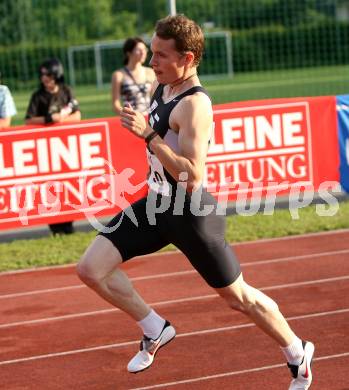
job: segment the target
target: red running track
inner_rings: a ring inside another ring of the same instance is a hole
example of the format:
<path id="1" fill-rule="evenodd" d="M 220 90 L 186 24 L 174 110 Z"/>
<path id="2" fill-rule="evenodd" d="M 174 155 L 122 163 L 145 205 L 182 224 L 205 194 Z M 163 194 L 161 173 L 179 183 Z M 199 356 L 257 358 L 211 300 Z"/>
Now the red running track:
<path id="1" fill-rule="evenodd" d="M 139 291 L 156 310 L 174 324 L 178 334 L 175 340 L 158 353 L 154 365 L 148 370 L 135 376 L 126 371 L 127 362 L 137 350 L 141 335 L 137 326 L 124 314 L 103 301 L 77 279 L 74 266 L 60 267 L 0 274 L 0 388 L 8 390 L 94 389 L 100 390 L 149 389 L 233 389 L 250 390 L 266 388 L 270 390 L 287 389 L 290 379 L 282 354 L 275 343 L 262 333 L 241 314 L 231 311 L 201 279 L 181 253 L 173 252 L 168 254 L 145 256 L 125 264 L 124 268 Z M 349 230 L 243 243 L 235 246 L 246 280 L 254 286 L 262 289 L 275 300 L 295 331 L 302 337 L 314 341 L 316 345 L 313 389 L 330 390 L 349 390 L 347 371 L 349 360 L 348 322 L 349 318 Z"/>

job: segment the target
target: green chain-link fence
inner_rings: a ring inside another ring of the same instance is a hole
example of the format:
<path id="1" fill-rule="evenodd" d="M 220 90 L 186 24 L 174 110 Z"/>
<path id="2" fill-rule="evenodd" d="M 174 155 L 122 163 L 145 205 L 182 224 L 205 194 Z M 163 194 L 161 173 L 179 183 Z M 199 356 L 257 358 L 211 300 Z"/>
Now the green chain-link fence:
<path id="1" fill-rule="evenodd" d="M 349 0 L 176 0 L 177 12 L 186 14 L 202 26 L 207 36 L 204 60 L 199 70 L 201 75 L 207 76 L 204 82 L 216 103 L 229 101 L 286 96 L 333 95 L 349 92 Z M 5 83 L 16 93 L 20 113 L 26 107 L 28 95 L 38 84 L 37 68 L 41 61 L 49 56 L 57 56 L 63 61 L 68 81 L 76 87 L 77 97 L 81 99 L 84 117 L 111 115 L 109 88 L 109 82 L 112 71 L 121 65 L 121 48 L 123 39 L 130 36 L 141 35 L 150 40 L 155 21 L 168 13 L 168 0 L 130 0 L 126 2 L 118 0 L 59 0 L 1 0 L 0 5 L 0 69 Z M 99 102 L 93 104 L 93 96 Z"/>

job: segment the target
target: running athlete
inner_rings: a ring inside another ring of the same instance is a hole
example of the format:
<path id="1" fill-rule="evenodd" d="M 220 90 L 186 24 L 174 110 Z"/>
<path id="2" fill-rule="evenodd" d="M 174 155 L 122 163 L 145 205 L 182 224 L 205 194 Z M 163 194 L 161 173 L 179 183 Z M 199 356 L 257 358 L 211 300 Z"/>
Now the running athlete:
<path id="1" fill-rule="evenodd" d="M 123 108 L 121 116 L 123 126 L 137 136 L 145 140 L 150 168 L 148 180 L 150 189 L 148 195 L 131 206 L 137 218 L 137 226 L 126 218 L 113 233 L 100 233 L 89 247 L 78 265 L 78 273 L 81 279 L 105 299 L 131 316 L 144 333 L 140 349 L 128 364 L 128 371 L 136 374 L 152 365 L 156 351 L 175 337 L 175 328 L 146 304 L 133 287 L 125 274 L 120 270 L 119 265 L 135 256 L 153 252 L 170 243 L 174 244 L 184 253 L 195 268 L 206 281 L 233 309 L 244 313 L 263 331 L 279 344 L 285 355 L 293 377 L 289 390 L 308 389 L 312 380 L 311 363 L 315 346 L 310 342 L 299 339 L 290 328 L 274 301 L 258 290 L 248 285 L 244 280 L 236 257 L 224 239 L 224 218 L 215 213 L 217 202 L 202 186 L 205 162 L 213 123 L 212 104 L 197 75 L 197 69 L 203 52 L 204 38 L 200 27 L 183 15 L 176 15 L 158 21 L 151 45 L 152 55 L 151 64 L 158 80 L 154 83 L 148 124 L 143 115 L 129 106 Z M 119 213 L 107 226 L 116 225 L 121 218 Z"/>

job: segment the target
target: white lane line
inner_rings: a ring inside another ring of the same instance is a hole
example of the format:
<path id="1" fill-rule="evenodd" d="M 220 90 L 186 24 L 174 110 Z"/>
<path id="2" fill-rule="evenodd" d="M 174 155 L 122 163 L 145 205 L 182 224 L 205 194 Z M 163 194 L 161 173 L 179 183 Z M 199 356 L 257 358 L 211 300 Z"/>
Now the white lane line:
<path id="1" fill-rule="evenodd" d="M 172 382 L 165 383 L 143 387 L 129 389 L 131 390 L 146 390 L 150 389 L 167 387 L 190 383 L 203 381 L 208 380 L 221 378 L 231 376 L 242 374 L 246 374 L 256 372 L 285 367 L 285 363 L 281 364 L 277 364 L 264 366 L 255 368 L 247 369 L 236 371 L 232 371 L 218 374 L 200 377 L 192 378 L 184 380 Z M 316 357 L 312 360 L 316 361 L 327 360 L 345 357 L 349 356 L 349 352 L 345 352 L 345 353 Z"/>
<path id="2" fill-rule="evenodd" d="M 349 234 L 349 229 L 347 228 L 343 228 L 345 229 L 340 229 L 328 231 L 314 232 L 307 233 L 295 235 L 290 235 L 281 237 L 265 238 L 252 241 L 245 241 L 234 243 L 234 245 L 245 245 L 263 243 L 267 243 L 277 241 L 283 241 L 287 240 L 309 238 L 321 236 L 328 236 L 344 234 Z"/>
<path id="3" fill-rule="evenodd" d="M 345 234 L 349 234 L 349 229 L 337 229 L 337 230 L 317 232 L 311 233 L 307 233 L 296 235 L 291 235 L 282 237 L 278 237 L 261 239 L 250 241 L 245 241 L 233 243 L 230 243 L 233 247 L 238 246 L 253 245 L 261 243 L 267 243 L 271 242 L 288 240 L 297 239 L 310 238 L 320 236 L 327 236 Z M 48 266 L 35 268 L 31 268 L 20 270 L 6 271 L 0 272 L 0 278 L 3 276 L 13 275 L 26 273 L 47 271 L 48 270 L 70 268 L 76 267 L 76 263 L 71 264 L 67 264 L 54 266 Z M 175 250 L 171 251 L 163 252 L 156 252 L 152 254 L 146 255 L 138 258 L 142 258 L 158 256 L 164 256 L 182 252 Z"/>
<path id="4" fill-rule="evenodd" d="M 42 323 L 62 320 L 73 319 L 81 317 L 92 316 L 96 315 L 107 314 L 120 311 L 119 309 L 115 308 L 105 309 L 87 312 L 85 312 L 60 316 L 44 318 L 40 319 L 32 320 L 17 322 L 12 323 L 0 324 L 0 329 L 4 329 L 16 326 L 21 326 Z M 212 295 L 207 295 L 187 298 L 183 298 L 171 300 L 149 303 L 149 305 L 154 306 L 160 306 L 170 304 L 174 304 L 194 301 L 212 298 L 218 298 L 218 294 L 210 294 Z"/>
<path id="5" fill-rule="evenodd" d="M 58 292 L 71 290 L 78 289 L 86 287 L 85 285 L 81 284 L 77 285 L 73 285 L 48 289 L 35 290 L 24 292 L 19 293 L 15 293 L 0 295 L 0 299 L 16 298 L 47 293 Z"/>
<path id="6" fill-rule="evenodd" d="M 269 264 L 283 263 L 283 262 L 304 260 L 315 257 L 319 257 L 334 256 L 349 253 L 349 248 L 344 250 L 332 251 L 327 252 L 310 254 L 277 258 L 273 259 L 268 259 L 259 261 L 242 263 L 241 264 L 242 269 L 246 267 L 257 266 Z M 16 298 L 21 297 L 47 293 L 58 292 L 66 291 L 75 289 L 86 288 L 86 285 L 82 284 L 77 284 L 79 285 L 74 285 L 49 289 L 45 289 L 29 291 L 25 292 L 8 294 L 0 295 L 0 299 Z M 173 272 L 171 273 L 163 273 L 130 278 L 131 282 L 137 281 L 148 280 L 169 277 L 181 276 L 186 275 L 193 274 L 198 271 L 192 269 L 190 270 Z"/>
<path id="7" fill-rule="evenodd" d="M 107 309 L 79 313 L 45 318 L 10 323 L 0 324 L 0 329 L 4 329 L 19 326 L 29 325 L 42 323 L 72 319 L 90 316 L 105 314 L 120 311 L 119 309 L 115 308 Z M 344 276 L 299 282 L 279 285 L 269 286 L 258 288 L 262 291 L 267 291 L 295 287 L 299 287 L 316 284 L 328 283 L 340 281 L 347 280 L 349 279 L 349 275 Z M 193 297 L 176 299 L 151 303 L 148 305 L 155 307 L 172 304 L 203 300 L 215 298 L 219 298 L 218 294 L 207 294 L 209 295 L 204 295 Z"/>
<path id="8" fill-rule="evenodd" d="M 285 284 L 270 286 L 259 288 L 259 290 L 263 291 L 267 291 L 292 287 L 297 287 L 309 285 L 333 282 L 347 280 L 349 279 L 349 275 L 345 275 L 337 277 L 320 279 L 307 281 Z"/>
<path id="9" fill-rule="evenodd" d="M 111 344 L 104 345 L 93 347 L 48 354 L 32 356 L 28 357 L 9 360 L 4 361 L 0 361 L 0 366 L 43 359 L 65 356 L 94 351 L 118 348 L 135 344 L 139 344 L 139 340 L 133 340 L 133 341 Z M 225 327 L 201 330 L 179 334 L 175 337 L 180 338 L 194 336 L 206 334 L 211 333 L 216 333 L 252 327 L 256 325 L 252 323 L 246 323 L 244 324 L 236 325 Z M 296 316 L 286 317 L 286 321 L 292 321 L 296 320 L 314 318 L 332 315 L 336 315 L 345 313 L 349 313 L 349 308 L 342 309 L 338 309 L 333 311 L 320 312 L 309 314 Z"/>

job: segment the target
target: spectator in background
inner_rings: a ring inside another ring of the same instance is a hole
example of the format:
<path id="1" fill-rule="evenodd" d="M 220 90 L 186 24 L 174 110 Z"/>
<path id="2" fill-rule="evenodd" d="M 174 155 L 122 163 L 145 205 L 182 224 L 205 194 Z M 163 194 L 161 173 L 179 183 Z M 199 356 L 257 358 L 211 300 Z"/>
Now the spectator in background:
<path id="1" fill-rule="evenodd" d="M 129 103 L 133 108 L 143 113 L 147 113 L 149 107 L 151 86 L 155 78 L 153 68 L 142 66 L 146 59 L 148 50 L 144 41 L 140 38 L 136 37 L 137 38 L 130 38 L 126 40 L 123 47 L 124 59 L 124 67 L 114 72 L 112 76 L 112 102 L 114 111 L 119 115 L 122 111 L 124 103 Z"/>
<path id="2" fill-rule="evenodd" d="M 64 71 L 61 62 L 55 58 L 45 60 L 40 66 L 39 71 L 40 85 L 38 90 L 33 93 L 26 113 L 26 124 L 48 124 L 72 121 L 79 121 L 81 116 L 78 104 L 73 95 L 71 88 L 64 83 Z"/>
<path id="3" fill-rule="evenodd" d="M 13 98 L 10 91 L 7 86 L 1 84 L 2 80 L 1 79 L 1 72 L 0 74 L 0 129 L 2 129 L 10 126 L 12 116 L 16 115 L 17 113 Z"/>
<path id="4" fill-rule="evenodd" d="M 55 58 L 51 58 L 44 61 L 39 68 L 39 74 L 40 84 L 39 89 L 32 94 L 26 114 L 26 124 L 49 124 L 73 121 L 78 121 L 82 118 L 77 101 L 74 97 L 71 88 L 64 83 L 64 70 L 60 61 Z M 58 223 L 48 225 L 53 234 L 70 234 L 74 232 L 73 226 L 72 222 Z"/>

